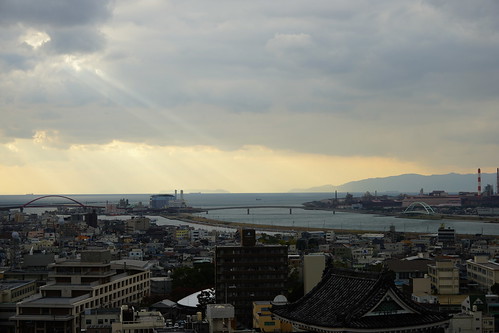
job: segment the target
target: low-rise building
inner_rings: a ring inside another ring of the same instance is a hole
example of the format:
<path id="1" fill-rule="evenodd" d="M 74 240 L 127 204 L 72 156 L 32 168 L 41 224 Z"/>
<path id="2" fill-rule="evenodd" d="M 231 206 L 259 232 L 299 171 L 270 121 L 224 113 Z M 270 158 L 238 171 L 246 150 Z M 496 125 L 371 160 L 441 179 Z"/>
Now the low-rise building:
<path id="1" fill-rule="evenodd" d="M 287 300 L 284 296 L 278 295 L 273 302 L 267 301 L 257 301 L 253 302 L 253 328 L 262 332 L 292 332 L 292 324 L 284 322 L 272 316 L 271 310 L 273 303 L 278 303 L 286 304 Z"/>
<path id="2" fill-rule="evenodd" d="M 36 281 L 32 280 L 31 281 L 17 280 L 12 280 L 8 281 L 0 281 L 0 332 L 5 333 L 15 333 L 15 326 L 13 322 L 9 321 L 10 317 L 16 314 L 16 303 L 30 296 L 34 295 L 37 291 Z"/>
<path id="3" fill-rule="evenodd" d="M 477 284 L 479 289 L 486 291 L 490 291 L 490 289 L 495 283 L 499 283 L 499 263 L 492 261 L 488 260 L 488 256 L 475 256 L 474 259 L 469 259 L 466 263 L 466 267 L 469 280 Z"/>
<path id="4" fill-rule="evenodd" d="M 124 304 L 131 304 L 138 303 L 144 296 L 149 295 L 150 285 L 150 269 L 148 262 L 129 260 L 123 260 L 111 262 L 111 253 L 107 250 L 89 250 L 81 252 L 81 259 L 60 259 L 50 265 L 49 282 L 40 288 L 40 293 L 18 303 L 15 316 L 10 318 L 16 322 L 16 331 L 21 332 L 34 332 L 41 333 L 56 332 L 79 333 L 82 327 L 81 316 L 85 310 L 99 308 L 118 307 Z"/>
<path id="5" fill-rule="evenodd" d="M 141 218 L 136 217 L 126 221 L 126 230 L 128 233 L 132 233 L 140 231 L 147 231 L 150 227 L 150 219 L 145 217 L 139 217 Z"/>
<path id="6" fill-rule="evenodd" d="M 450 321 L 449 327 L 447 331 L 449 333 L 472 333 L 476 332 L 487 333 L 494 333 L 494 322 L 493 318 L 488 316 L 484 317 L 481 311 L 466 313 L 459 313 L 454 315 Z"/>
<path id="7" fill-rule="evenodd" d="M 209 324 L 209 333 L 232 333 L 233 329 L 234 323 L 235 310 L 233 305 L 229 304 L 208 304 L 206 311 L 206 318 Z"/>
<path id="8" fill-rule="evenodd" d="M 428 259 L 422 258 L 417 258 L 419 259 L 412 260 L 394 259 L 386 260 L 385 264 L 387 268 L 395 273 L 395 283 L 399 285 L 400 284 L 409 285 L 411 279 L 418 278 L 423 278 L 428 272 L 428 264 L 433 264 L 434 262 Z"/>
<path id="9" fill-rule="evenodd" d="M 112 329 L 111 333 L 136 332 L 154 332 L 155 329 L 166 327 L 165 317 L 158 311 L 148 311 L 144 310 L 136 311 L 135 308 L 127 305 L 122 305 L 120 309 L 120 314 L 119 321 L 113 322 L 111 325 Z"/>
<path id="10" fill-rule="evenodd" d="M 91 309 L 85 310 L 82 316 L 82 331 L 87 332 L 99 330 L 100 331 L 106 331 L 110 332 L 112 328 L 112 324 L 120 320 L 120 308 L 99 308 L 97 309 Z"/>
<path id="11" fill-rule="evenodd" d="M 462 311 L 460 313 L 453 315 L 452 319 L 451 319 L 448 332 L 451 333 L 466 333 L 477 332 L 490 333 L 495 332 L 494 316 L 487 312 L 488 311 L 486 295 L 471 295 L 466 297 L 461 306 Z"/>

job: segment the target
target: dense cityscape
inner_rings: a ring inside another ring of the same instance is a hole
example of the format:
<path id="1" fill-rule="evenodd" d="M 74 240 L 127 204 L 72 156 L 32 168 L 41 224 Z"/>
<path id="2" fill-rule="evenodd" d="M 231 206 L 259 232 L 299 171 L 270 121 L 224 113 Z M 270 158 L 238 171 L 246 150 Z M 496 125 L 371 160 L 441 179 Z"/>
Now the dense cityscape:
<path id="1" fill-rule="evenodd" d="M 362 0 L 208 1 L 184 0 L 0 0 L 0 333 L 355 333 L 378 332 L 405 333 L 499 333 L 499 141 L 496 134 L 499 122 L 499 0 L 465 1 Z"/>
<path id="2" fill-rule="evenodd" d="M 126 199 L 104 205 L 88 207 L 67 196 L 41 196 L 16 208 L 6 207 L 0 213 L 2 232 L 0 255 L 2 296 L 0 328 L 2 332 L 107 332 L 294 332 L 298 331 L 365 332 L 497 332 L 499 327 L 499 236 L 483 234 L 463 234 L 445 225 L 446 218 L 457 216 L 496 223 L 497 195 L 489 186 L 482 192 L 450 195 L 442 191 L 392 197 L 367 192 L 358 198 L 348 194 L 302 204 L 304 209 L 315 209 L 407 215 L 416 219 L 434 219 L 440 226 L 437 233 L 405 233 L 393 225 L 383 232 L 323 228 L 260 226 L 211 220 L 200 216 L 203 209 L 190 206 L 182 193 L 151 195 L 149 203 L 131 203 Z M 49 198 L 67 202 L 49 205 L 46 211 L 39 206 Z M 40 213 L 28 212 L 37 206 Z"/>

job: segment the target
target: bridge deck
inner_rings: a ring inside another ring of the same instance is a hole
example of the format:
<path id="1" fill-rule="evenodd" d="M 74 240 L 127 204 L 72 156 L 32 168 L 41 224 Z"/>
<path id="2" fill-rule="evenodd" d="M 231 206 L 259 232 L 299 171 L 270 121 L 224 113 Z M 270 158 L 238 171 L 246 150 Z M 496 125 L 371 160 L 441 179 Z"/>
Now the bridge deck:
<path id="1" fill-rule="evenodd" d="M 259 205 L 255 206 L 236 206 L 224 207 L 220 207 L 200 208 L 206 211 L 215 210 L 239 209 L 252 209 L 259 208 L 257 209 L 268 208 L 272 208 L 293 209 L 304 209 L 307 207 L 303 206 L 292 206 L 272 205 Z"/>

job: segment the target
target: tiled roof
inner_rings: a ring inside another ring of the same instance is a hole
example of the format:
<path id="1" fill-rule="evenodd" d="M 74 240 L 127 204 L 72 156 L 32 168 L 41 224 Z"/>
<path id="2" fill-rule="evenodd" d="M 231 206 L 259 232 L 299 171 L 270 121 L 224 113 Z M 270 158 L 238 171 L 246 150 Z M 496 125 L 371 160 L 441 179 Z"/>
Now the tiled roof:
<path id="1" fill-rule="evenodd" d="M 428 264 L 435 264 L 435 260 L 428 260 L 424 259 L 420 260 L 408 260 L 390 259 L 385 262 L 388 269 L 397 272 L 428 272 Z"/>
<path id="2" fill-rule="evenodd" d="M 294 303 L 281 306 L 274 306 L 271 311 L 279 317 L 294 323 L 326 328 L 357 328 L 362 329 L 404 327 L 424 325 L 444 322 L 449 319 L 447 315 L 429 310 L 418 304 L 411 301 L 401 294 L 387 274 L 383 274 L 330 269 L 316 287 L 299 300 Z M 404 305 L 405 313 L 366 315 L 374 309 L 384 299 L 387 294 L 391 295 Z"/>

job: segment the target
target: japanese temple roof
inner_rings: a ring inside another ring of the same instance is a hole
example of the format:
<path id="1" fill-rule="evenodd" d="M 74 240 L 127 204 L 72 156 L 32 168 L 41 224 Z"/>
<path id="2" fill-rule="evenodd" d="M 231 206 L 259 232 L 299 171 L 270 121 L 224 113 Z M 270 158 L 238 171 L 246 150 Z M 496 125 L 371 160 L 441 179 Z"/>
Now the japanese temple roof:
<path id="1" fill-rule="evenodd" d="M 405 297 L 395 286 L 392 279 L 385 273 L 376 273 L 334 269 L 329 269 L 316 287 L 303 297 L 294 303 L 278 306 L 273 306 L 271 311 L 279 318 L 297 325 L 303 329 L 318 331 L 334 331 L 341 328 L 350 328 L 362 330 L 389 328 L 407 328 L 437 326 L 444 324 L 449 320 L 448 315 L 430 310 Z"/>

